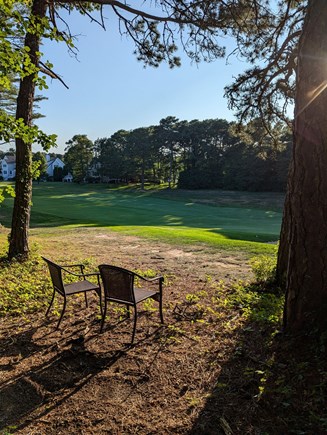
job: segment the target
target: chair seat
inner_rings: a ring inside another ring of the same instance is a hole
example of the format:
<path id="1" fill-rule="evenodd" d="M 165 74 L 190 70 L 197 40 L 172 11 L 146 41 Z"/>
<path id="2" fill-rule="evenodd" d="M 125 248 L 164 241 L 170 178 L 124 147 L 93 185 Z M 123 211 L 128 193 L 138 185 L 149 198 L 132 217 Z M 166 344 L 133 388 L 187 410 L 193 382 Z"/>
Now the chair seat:
<path id="1" fill-rule="evenodd" d="M 99 286 L 87 280 L 83 280 L 73 283 L 64 285 L 64 287 L 66 295 L 69 295 L 77 293 L 89 291 L 94 290 L 99 290 Z"/>
<path id="2" fill-rule="evenodd" d="M 155 291 L 151 291 L 140 288 L 134 288 L 135 302 L 138 303 L 144 300 L 157 294 L 157 292 Z"/>

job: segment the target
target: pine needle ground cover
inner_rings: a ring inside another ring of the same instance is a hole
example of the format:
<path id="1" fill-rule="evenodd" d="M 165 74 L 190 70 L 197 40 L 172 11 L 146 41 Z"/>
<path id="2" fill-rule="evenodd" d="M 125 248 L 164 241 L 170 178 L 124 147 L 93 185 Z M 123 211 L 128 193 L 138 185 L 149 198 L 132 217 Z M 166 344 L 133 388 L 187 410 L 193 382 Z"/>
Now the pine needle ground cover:
<path id="1" fill-rule="evenodd" d="M 327 384 L 325 349 L 326 337 L 300 337 L 297 342 L 291 342 L 279 332 L 284 297 L 269 282 L 274 264 L 275 245 L 251 242 L 270 247 L 265 256 L 248 261 L 252 254 L 245 249 L 227 249 L 223 245 L 187 242 L 172 243 L 168 240 L 140 236 L 127 231 L 113 231 L 109 227 L 70 225 L 60 227 L 40 225 L 34 221 L 31 237 L 33 252 L 31 259 L 24 267 L 18 263 L 8 264 L 2 260 L 0 270 L 1 293 L 0 320 L 0 434 L 60 433 L 111 434 L 240 434 L 323 433 L 326 429 L 326 405 L 324 392 Z M 48 320 L 44 316 L 51 294 L 48 272 L 40 254 L 58 261 L 86 263 L 88 271 L 95 270 L 98 263 L 110 262 L 151 276 L 159 272 L 165 276 L 164 297 L 164 326 L 160 326 L 156 304 L 146 303 L 141 309 L 134 347 L 128 347 L 132 326 L 120 308 L 111 306 L 104 333 L 99 335 L 100 319 L 96 296 L 90 299 L 90 306 L 86 310 L 83 297 L 70 298 L 60 330 L 54 330 L 62 302 L 58 297 Z M 8 230 L 1 229 L 0 244 L 4 255 Z"/>

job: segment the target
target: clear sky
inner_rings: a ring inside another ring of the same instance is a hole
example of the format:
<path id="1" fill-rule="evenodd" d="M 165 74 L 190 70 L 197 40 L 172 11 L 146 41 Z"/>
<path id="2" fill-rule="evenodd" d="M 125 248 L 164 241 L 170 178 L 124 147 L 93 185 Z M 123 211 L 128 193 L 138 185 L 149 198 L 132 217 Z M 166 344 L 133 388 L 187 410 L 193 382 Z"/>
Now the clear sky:
<path id="1" fill-rule="evenodd" d="M 41 103 L 40 112 L 47 116 L 37 121 L 39 127 L 47 133 L 56 133 L 58 136 L 56 152 L 64 152 L 65 142 L 77 134 L 85 134 L 92 140 L 109 136 L 119 129 L 132 129 L 157 124 L 163 118 L 174 115 L 181 120 L 220 118 L 232 120 L 234 115 L 227 109 L 227 100 L 223 98 L 224 86 L 232 82 L 233 77 L 244 70 L 245 65 L 233 56 L 227 61 L 223 59 L 210 63 L 192 64 L 188 58 L 183 57 L 181 68 L 170 69 L 165 63 L 158 68 L 144 67 L 133 54 L 133 43 L 118 33 L 116 23 L 109 19 L 106 32 L 95 23 L 91 23 L 89 18 L 74 13 L 67 18 L 70 25 L 72 33 L 80 35 L 77 42 L 78 52 L 77 59 L 71 56 L 63 43 L 46 43 L 42 49 L 46 58 L 54 64 L 54 71 L 60 75 L 68 86 L 68 90 L 57 80 L 49 80 L 49 89 L 43 94 L 49 99 Z M 232 42 L 227 39 L 222 43 L 227 46 L 227 53 L 232 51 Z"/>

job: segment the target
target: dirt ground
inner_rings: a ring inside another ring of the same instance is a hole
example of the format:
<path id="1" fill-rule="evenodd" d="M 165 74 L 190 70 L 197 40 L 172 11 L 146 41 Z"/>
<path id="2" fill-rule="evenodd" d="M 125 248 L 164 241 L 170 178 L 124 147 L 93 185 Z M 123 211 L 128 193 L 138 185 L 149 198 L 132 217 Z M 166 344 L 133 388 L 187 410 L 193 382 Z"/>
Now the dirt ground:
<path id="1" fill-rule="evenodd" d="M 91 297 L 89 308 L 85 308 L 83 297 L 69 298 L 67 310 L 59 330 L 54 329 L 58 316 L 52 312 L 47 321 L 44 315 L 46 309 L 23 318 L 0 318 L 0 434 L 124 434 L 258 434 L 261 423 L 256 423 L 258 383 L 244 376 L 244 371 L 258 368 L 264 358 L 265 344 L 264 334 L 245 322 L 237 309 L 226 308 L 211 312 L 213 298 L 224 297 L 221 282 L 229 283 L 250 277 L 250 269 L 244 257 L 216 251 L 212 248 L 197 246 L 174 247 L 144 239 L 96 229 L 65 231 L 60 237 L 37 229 L 32 232 L 32 240 L 42 245 L 42 254 L 56 261 L 90 258 L 97 264 L 108 263 L 144 271 L 151 269 L 165 275 L 164 298 L 164 326 L 159 323 L 158 311 L 145 307 L 140 313 L 134 346 L 128 346 L 132 330 L 132 321 L 123 319 L 120 311 L 110 308 L 103 333 L 99 334 L 100 320 L 97 297 Z M 261 422 L 270 420 L 264 409 L 261 413 Z M 198 304 L 191 303 L 195 294 Z"/>

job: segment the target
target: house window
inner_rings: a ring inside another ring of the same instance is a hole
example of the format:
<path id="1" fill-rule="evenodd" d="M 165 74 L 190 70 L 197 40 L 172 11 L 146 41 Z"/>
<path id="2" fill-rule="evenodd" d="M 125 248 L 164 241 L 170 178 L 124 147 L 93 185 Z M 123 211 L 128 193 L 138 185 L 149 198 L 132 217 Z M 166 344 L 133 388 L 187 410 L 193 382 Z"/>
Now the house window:
<path id="1" fill-rule="evenodd" d="M 3 174 L 7 174 L 7 171 L 3 171 Z"/>

